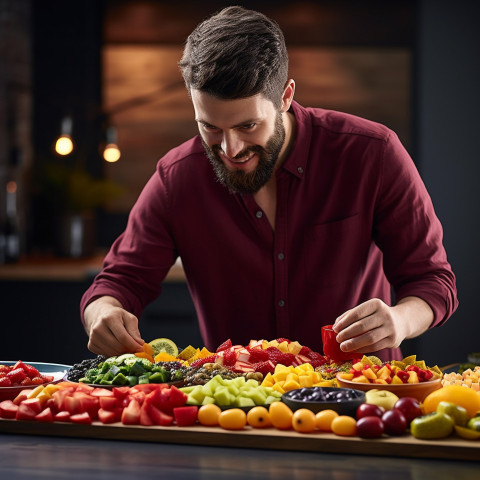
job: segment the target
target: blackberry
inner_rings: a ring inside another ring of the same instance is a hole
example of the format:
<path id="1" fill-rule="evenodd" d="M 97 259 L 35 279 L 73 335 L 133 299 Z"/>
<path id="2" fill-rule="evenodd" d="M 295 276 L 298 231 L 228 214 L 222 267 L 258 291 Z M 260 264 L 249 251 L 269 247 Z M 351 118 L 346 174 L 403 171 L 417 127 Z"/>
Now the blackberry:
<path id="1" fill-rule="evenodd" d="M 68 372 L 67 376 L 67 380 L 74 382 L 78 382 L 80 378 L 84 377 L 87 370 L 97 367 L 98 365 L 106 360 L 106 357 L 102 356 L 101 354 L 96 357 L 91 359 L 85 359 L 78 363 L 73 365 Z"/>

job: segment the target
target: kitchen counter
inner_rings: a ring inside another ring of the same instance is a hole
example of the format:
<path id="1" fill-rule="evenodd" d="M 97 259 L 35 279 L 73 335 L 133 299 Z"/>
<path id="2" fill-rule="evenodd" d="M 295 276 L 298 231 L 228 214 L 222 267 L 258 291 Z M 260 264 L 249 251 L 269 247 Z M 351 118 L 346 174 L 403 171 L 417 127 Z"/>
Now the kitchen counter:
<path id="1" fill-rule="evenodd" d="M 142 442 L 69 438 L 7 434 L 0 434 L 0 477 L 10 480 L 52 478 L 67 478 L 72 480 L 90 478 L 106 480 L 161 478 L 172 480 L 183 479 L 220 479 L 231 478 L 282 479 L 375 480 L 379 479 L 398 480 L 440 480 L 445 479 L 470 480 L 478 476 L 480 462 L 380 457 L 367 455 L 316 453 L 202 446 L 177 445 Z"/>
<path id="2" fill-rule="evenodd" d="M 100 270 L 103 262 L 104 254 L 100 254 L 94 256 L 80 259 L 38 256 L 34 256 L 21 259 L 18 263 L 0 265 L 0 280 L 24 281 L 69 281 L 74 282 L 91 280 Z M 165 280 L 171 283 L 184 282 L 185 278 L 181 262 L 177 261 L 172 267 Z"/>

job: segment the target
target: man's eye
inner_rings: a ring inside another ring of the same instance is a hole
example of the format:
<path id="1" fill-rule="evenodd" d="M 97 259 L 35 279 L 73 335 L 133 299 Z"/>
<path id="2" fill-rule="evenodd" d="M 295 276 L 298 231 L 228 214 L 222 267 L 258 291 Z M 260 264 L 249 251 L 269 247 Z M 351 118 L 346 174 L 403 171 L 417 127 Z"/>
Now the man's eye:
<path id="1" fill-rule="evenodd" d="M 242 129 L 247 130 L 252 129 L 257 125 L 254 123 L 248 123 L 250 124 L 246 124 L 241 127 Z"/>
<path id="2" fill-rule="evenodd" d="M 208 131 L 217 131 L 218 129 L 217 127 L 207 124 L 202 124 L 203 128 Z"/>

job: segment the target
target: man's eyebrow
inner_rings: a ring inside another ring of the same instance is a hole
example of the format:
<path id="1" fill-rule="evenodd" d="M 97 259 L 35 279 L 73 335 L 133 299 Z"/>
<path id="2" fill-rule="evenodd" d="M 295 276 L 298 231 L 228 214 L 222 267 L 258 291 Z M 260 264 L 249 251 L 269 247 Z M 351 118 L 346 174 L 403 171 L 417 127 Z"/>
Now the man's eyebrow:
<path id="1" fill-rule="evenodd" d="M 253 118 L 255 119 L 248 119 L 232 126 L 229 128 L 235 128 L 254 123 L 257 123 L 261 120 Z M 208 126 L 216 128 L 219 128 L 212 124 L 208 122 L 199 118 L 194 119 L 197 123 L 201 123 Z"/>

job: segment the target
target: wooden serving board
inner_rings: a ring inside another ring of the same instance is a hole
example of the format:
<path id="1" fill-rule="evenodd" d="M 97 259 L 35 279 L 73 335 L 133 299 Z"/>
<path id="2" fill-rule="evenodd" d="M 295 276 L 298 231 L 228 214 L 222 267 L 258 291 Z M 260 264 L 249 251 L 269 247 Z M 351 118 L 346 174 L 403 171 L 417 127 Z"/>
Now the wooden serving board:
<path id="1" fill-rule="evenodd" d="M 466 440 L 455 437 L 438 440 L 419 440 L 409 435 L 400 437 L 387 437 L 380 439 L 361 439 L 357 437 L 342 437 L 328 433 L 317 432 L 309 434 L 303 434 L 292 431 L 282 431 L 272 428 L 263 430 L 246 427 L 240 431 L 229 431 L 216 427 L 192 426 L 194 427 L 126 426 L 120 423 L 105 425 L 95 421 L 92 425 L 83 425 L 68 423 L 45 423 L 0 419 L 0 432 L 6 433 L 98 439 L 123 440 L 193 445 L 282 450 L 313 452 L 353 454 L 400 457 L 429 458 L 480 461 L 480 440 Z"/>

